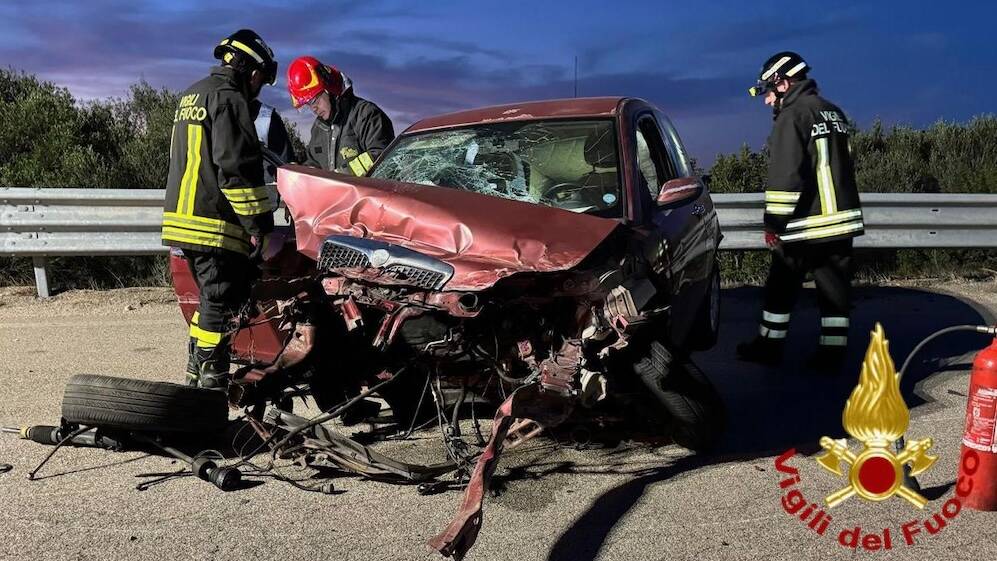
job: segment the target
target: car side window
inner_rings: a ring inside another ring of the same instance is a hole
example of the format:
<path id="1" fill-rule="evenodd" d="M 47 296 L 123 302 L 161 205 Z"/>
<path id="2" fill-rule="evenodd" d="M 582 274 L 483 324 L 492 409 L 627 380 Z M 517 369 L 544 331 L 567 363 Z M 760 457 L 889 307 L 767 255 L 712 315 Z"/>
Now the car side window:
<path id="1" fill-rule="evenodd" d="M 666 181 L 676 176 L 666 152 L 654 118 L 649 116 L 639 118 L 636 129 L 636 141 L 638 165 L 641 175 L 644 180 L 652 200 L 657 197 L 662 184 Z"/>
<path id="2" fill-rule="evenodd" d="M 670 120 L 662 112 L 654 111 L 666 141 L 667 150 L 672 161 L 673 167 L 677 172 L 677 176 L 687 177 L 693 174 L 692 166 L 687 153 L 683 144 Z"/>
<path id="3" fill-rule="evenodd" d="M 636 144 L 637 150 L 638 168 L 643 179 L 650 193 L 652 198 L 656 197 L 660 185 L 655 167 L 651 159 L 649 146 L 642 131 L 637 128 L 636 135 Z"/>

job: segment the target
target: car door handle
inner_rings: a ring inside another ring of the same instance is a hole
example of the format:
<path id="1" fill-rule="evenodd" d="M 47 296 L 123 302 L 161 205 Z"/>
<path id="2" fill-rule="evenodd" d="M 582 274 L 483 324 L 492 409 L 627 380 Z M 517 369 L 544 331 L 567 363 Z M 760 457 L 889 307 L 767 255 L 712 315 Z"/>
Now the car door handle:
<path id="1" fill-rule="evenodd" d="M 692 214 L 696 216 L 701 216 L 705 215 L 706 210 L 704 205 L 697 203 L 693 205 Z"/>

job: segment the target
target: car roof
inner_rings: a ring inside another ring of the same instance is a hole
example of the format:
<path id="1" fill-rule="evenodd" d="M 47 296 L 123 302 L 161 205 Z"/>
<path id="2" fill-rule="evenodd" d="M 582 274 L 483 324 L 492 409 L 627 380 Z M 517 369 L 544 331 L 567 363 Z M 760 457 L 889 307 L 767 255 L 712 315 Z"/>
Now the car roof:
<path id="1" fill-rule="evenodd" d="M 617 115 L 620 106 L 625 97 L 594 97 L 584 98 L 559 99 L 508 104 L 473 109 L 425 118 L 413 124 L 402 133 L 407 134 L 435 129 L 458 127 L 489 122 L 502 121 L 591 117 L 611 117 Z"/>

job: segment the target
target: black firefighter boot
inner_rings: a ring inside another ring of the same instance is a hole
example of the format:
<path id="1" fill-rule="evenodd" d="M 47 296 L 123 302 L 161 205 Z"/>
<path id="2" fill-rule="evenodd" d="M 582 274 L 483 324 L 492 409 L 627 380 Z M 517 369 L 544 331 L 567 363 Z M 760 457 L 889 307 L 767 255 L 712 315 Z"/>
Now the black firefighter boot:
<path id="1" fill-rule="evenodd" d="M 190 337 L 188 347 L 188 362 L 186 368 L 186 381 L 188 386 L 197 387 L 199 378 L 199 364 L 197 354 L 197 337 Z"/>
<path id="2" fill-rule="evenodd" d="M 228 345 L 224 342 L 213 348 L 207 348 L 197 347 L 196 352 L 198 367 L 198 386 L 206 389 L 214 389 L 226 392 L 230 381 L 229 367 L 230 361 Z"/>
<path id="3" fill-rule="evenodd" d="M 784 339 L 776 339 L 756 336 L 753 340 L 739 343 L 736 348 L 737 355 L 740 360 L 757 363 L 769 366 L 775 366 L 781 363 L 784 350 Z"/>

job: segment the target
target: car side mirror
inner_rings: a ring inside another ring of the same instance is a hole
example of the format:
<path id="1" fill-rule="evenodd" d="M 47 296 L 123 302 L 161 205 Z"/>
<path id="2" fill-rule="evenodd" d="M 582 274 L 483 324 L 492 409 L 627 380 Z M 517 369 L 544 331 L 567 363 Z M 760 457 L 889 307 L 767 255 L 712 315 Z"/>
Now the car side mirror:
<path id="1" fill-rule="evenodd" d="M 698 197 L 702 188 L 702 184 L 698 178 L 694 177 L 682 177 L 667 181 L 663 184 L 657 197 L 656 202 L 659 207 L 670 206 L 693 199 Z"/>

